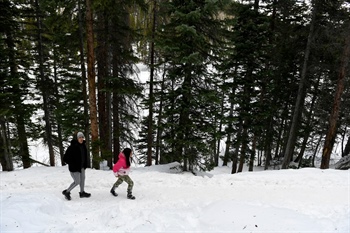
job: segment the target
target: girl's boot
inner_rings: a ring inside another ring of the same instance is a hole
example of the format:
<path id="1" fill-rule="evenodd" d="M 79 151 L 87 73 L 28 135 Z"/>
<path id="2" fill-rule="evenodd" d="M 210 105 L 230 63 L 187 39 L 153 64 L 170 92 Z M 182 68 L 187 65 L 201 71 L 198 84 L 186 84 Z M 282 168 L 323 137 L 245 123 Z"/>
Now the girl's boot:
<path id="1" fill-rule="evenodd" d="M 117 196 L 119 195 L 115 192 L 115 188 L 114 185 L 110 191 L 111 194 L 116 197 Z"/>
<path id="2" fill-rule="evenodd" d="M 127 198 L 130 199 L 134 200 L 135 198 L 135 196 L 133 196 L 131 191 L 128 191 L 127 194 Z"/>

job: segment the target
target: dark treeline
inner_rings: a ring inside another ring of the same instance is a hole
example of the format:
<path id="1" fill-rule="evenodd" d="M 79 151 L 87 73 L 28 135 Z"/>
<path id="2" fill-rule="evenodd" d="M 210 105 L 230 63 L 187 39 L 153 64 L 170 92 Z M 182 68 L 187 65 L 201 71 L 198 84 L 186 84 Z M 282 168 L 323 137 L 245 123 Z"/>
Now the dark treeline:
<path id="1" fill-rule="evenodd" d="M 349 108 L 347 104 L 349 75 L 348 68 L 350 52 L 350 4 L 346 1 L 314 0 L 310 1 L 276 0 L 235 1 L 225 0 L 84 0 L 0 0 L 0 157 L 3 171 L 12 171 L 15 163 L 28 169 L 35 161 L 30 154 L 29 146 L 32 141 L 42 140 L 48 148 L 47 161 L 48 166 L 63 165 L 63 155 L 71 137 L 79 130 L 85 133 L 91 157 L 90 167 L 98 169 L 101 161 L 106 160 L 110 168 L 116 161 L 119 151 L 126 146 L 134 147 L 139 162 L 147 165 L 180 162 L 184 171 L 209 170 L 216 166 L 232 164 L 232 173 L 241 172 L 245 163 L 251 172 L 254 165 L 280 168 L 315 166 L 317 155 L 321 155 L 321 169 L 329 168 L 334 144 L 341 141 L 343 157 L 350 153 L 350 144 L 348 140 Z M 148 66 L 149 78 L 145 84 L 139 80 L 137 63 Z"/>

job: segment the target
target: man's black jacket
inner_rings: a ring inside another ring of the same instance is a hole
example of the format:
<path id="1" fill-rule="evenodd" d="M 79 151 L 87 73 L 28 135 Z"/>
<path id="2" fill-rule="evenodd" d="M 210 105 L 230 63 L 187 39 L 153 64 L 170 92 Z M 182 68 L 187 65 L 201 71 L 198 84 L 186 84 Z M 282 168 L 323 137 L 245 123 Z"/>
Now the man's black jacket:
<path id="1" fill-rule="evenodd" d="M 66 151 L 63 158 L 64 162 L 68 164 L 69 171 L 72 172 L 81 172 L 82 168 L 86 169 L 87 167 L 87 163 L 88 159 L 86 146 L 85 143 L 85 139 L 81 145 L 76 139 L 71 140 L 71 144 Z"/>

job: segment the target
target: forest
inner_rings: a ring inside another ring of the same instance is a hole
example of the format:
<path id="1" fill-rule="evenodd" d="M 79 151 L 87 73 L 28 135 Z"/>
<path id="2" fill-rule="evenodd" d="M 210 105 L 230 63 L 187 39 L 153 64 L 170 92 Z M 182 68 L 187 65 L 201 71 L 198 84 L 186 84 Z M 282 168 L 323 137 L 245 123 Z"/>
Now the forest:
<path id="1" fill-rule="evenodd" d="M 256 165 L 268 169 L 277 165 L 282 169 L 316 166 L 315 160 L 320 159 L 320 169 L 329 169 L 335 143 L 341 144 L 341 157 L 348 156 L 350 151 L 349 128 L 350 121 L 348 100 L 350 96 L 348 67 L 350 52 L 350 1 L 308 0 L 127 0 L 0 0 L 0 158 L 2 171 L 13 171 L 15 164 L 25 169 L 38 162 L 30 155 L 29 142 L 41 140 L 48 149 L 47 166 L 64 165 L 63 156 L 70 139 L 79 131 L 85 132 L 90 158 L 90 168 L 99 169 L 102 160 L 112 167 L 124 146 L 132 147 L 138 158 L 137 162 L 146 166 L 179 162 L 183 170 L 192 172 L 210 170 L 217 166 L 232 164 L 232 174 L 242 171 L 245 164 L 251 172 Z M 138 64 L 144 64 L 150 72 L 146 82 L 140 82 Z"/>

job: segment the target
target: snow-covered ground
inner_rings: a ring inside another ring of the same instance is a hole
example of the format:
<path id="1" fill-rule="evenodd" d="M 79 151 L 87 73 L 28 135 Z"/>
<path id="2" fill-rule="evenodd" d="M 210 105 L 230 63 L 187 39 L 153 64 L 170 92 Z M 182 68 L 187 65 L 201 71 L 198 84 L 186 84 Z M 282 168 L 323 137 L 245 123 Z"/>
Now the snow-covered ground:
<path id="1" fill-rule="evenodd" d="M 341 171 L 332 169 L 324 170 L 313 168 L 294 170 L 286 170 L 245 172 L 231 175 L 229 167 L 220 167 L 208 173 L 202 173 L 196 177 L 190 173 L 183 173 L 171 168 L 175 164 L 146 167 L 132 167 L 131 177 L 134 181 L 134 192 L 137 200 L 127 200 L 126 195 L 127 184 L 123 183 L 117 190 L 119 197 L 112 196 L 109 191 L 115 179 L 111 171 L 87 169 L 86 190 L 92 194 L 91 198 L 79 198 L 79 186 L 72 190 L 72 201 L 67 201 L 61 193 L 73 181 L 66 167 L 38 167 L 10 172 L 0 172 L 1 207 L 0 232 L 129 232 L 222 232 L 309 233 L 331 232 L 350 233 L 350 171 Z"/>

